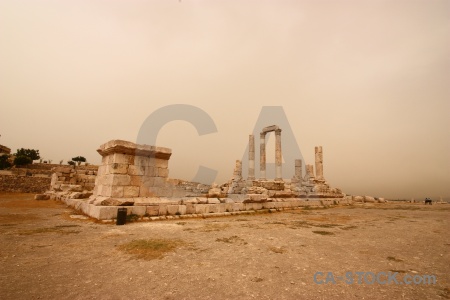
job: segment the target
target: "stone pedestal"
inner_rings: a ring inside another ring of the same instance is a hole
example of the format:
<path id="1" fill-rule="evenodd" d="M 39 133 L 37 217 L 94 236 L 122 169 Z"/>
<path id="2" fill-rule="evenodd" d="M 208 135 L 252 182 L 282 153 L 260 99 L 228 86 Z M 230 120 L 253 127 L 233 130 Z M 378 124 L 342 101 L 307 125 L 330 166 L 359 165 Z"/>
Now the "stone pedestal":
<path id="1" fill-rule="evenodd" d="M 168 177 L 168 162 L 171 155 L 171 150 L 167 148 L 144 145 L 140 145 L 125 141 L 119 140 L 112 140 L 100 146 L 97 151 L 102 157 L 102 165 L 99 167 L 94 190 L 94 195 L 99 196 L 117 198 L 151 197 L 158 196 L 169 196 L 173 188 L 168 188 L 166 180 Z"/>

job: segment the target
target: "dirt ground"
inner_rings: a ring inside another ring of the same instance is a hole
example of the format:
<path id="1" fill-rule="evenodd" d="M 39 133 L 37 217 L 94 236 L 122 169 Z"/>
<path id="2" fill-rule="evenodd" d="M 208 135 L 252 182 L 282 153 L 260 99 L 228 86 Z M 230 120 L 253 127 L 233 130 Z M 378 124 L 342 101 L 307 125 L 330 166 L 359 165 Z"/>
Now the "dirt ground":
<path id="1" fill-rule="evenodd" d="M 450 204 L 426 206 L 422 204 L 378 204 L 338 207 L 323 209 L 308 209 L 271 213 L 200 219 L 182 219 L 148 222 L 130 222 L 125 225 L 106 224 L 89 219 L 78 219 L 79 214 L 56 200 L 36 201 L 31 194 L 2 193 L 0 197 L 0 261 L 0 299 L 337 299 L 450 299 L 450 234 Z M 140 258 L 135 255 L 145 254 L 146 249 L 135 249 L 136 253 L 126 251 L 126 246 L 140 240 L 171 244 L 172 248 L 165 252 L 161 247 L 159 258 L 146 257 Z M 435 275 L 436 284 L 405 284 L 403 279 L 407 274 L 419 280 L 421 275 Z M 369 272 L 381 275 L 397 272 L 396 281 L 387 282 L 387 275 L 374 284 Z M 337 278 L 345 276 L 348 271 L 354 283 Z M 359 284 L 357 272 L 365 272 L 366 277 Z"/>

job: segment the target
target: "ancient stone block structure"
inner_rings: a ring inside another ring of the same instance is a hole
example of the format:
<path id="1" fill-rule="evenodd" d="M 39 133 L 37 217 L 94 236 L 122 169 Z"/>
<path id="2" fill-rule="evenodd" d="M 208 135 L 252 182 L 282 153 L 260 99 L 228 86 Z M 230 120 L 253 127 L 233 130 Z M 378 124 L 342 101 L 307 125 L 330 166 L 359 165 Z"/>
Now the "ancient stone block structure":
<path id="1" fill-rule="evenodd" d="M 168 148 L 137 144 L 120 140 L 113 140 L 101 145 L 97 151 L 102 157 L 102 164 L 98 169 L 93 195 L 82 193 L 89 199 L 79 200 L 80 193 L 55 192 L 49 197 L 63 200 L 69 205 L 77 207 L 88 215 L 100 219 L 114 219 L 118 206 L 130 206 L 129 213 L 157 218 L 165 218 L 165 216 L 182 216 L 186 214 L 197 216 L 228 215 L 263 209 L 273 210 L 288 209 L 309 205 L 327 205 L 342 202 L 345 195 L 338 189 L 331 189 L 323 177 L 323 158 L 322 147 L 316 147 L 315 152 L 316 174 L 313 165 L 306 165 L 306 171 L 303 177 L 303 163 L 300 159 L 294 160 L 295 174 L 291 180 L 283 180 L 282 175 L 281 129 L 275 125 L 263 128 L 260 135 L 260 179 L 255 179 L 255 154 L 254 135 L 249 135 L 249 170 L 247 179 L 242 178 L 242 161 L 236 160 L 233 176 L 227 183 L 220 185 L 214 184 L 210 186 L 169 178 L 168 163 L 172 153 Z M 276 139 L 275 146 L 276 176 L 273 180 L 266 178 L 265 135 L 274 130 Z M 72 171 L 54 175 L 55 180 L 67 177 Z"/>
<path id="2" fill-rule="evenodd" d="M 114 140 L 101 145 L 97 151 L 102 157 L 102 164 L 99 168 L 94 191 L 94 195 L 98 196 L 122 198 L 162 196 L 172 196 L 172 188 L 165 183 L 169 173 L 168 166 L 168 162 L 171 155 L 171 150 L 167 148 L 143 145 L 137 145 L 133 143 L 120 140 Z"/>

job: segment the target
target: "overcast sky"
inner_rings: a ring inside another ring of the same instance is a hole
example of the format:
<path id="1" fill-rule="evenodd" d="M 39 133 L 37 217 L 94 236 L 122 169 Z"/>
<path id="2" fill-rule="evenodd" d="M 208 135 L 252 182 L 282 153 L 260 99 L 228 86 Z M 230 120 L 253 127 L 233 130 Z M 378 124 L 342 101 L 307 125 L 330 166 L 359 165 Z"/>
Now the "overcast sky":
<path id="1" fill-rule="evenodd" d="M 236 159 L 242 159 L 247 146 L 248 134 L 252 133 L 264 106 L 282 106 L 306 164 L 314 164 L 314 146 L 324 146 L 324 175 L 332 187 L 338 187 L 349 194 L 397 198 L 450 197 L 450 0 L 390 1 L 315 1 L 195 1 L 191 0 L 131 1 L 13 1 L 0 0 L 0 143 L 15 150 L 20 147 L 39 149 L 42 157 L 57 162 L 81 155 L 93 163 L 100 163 L 97 147 L 111 139 L 137 140 L 139 130 L 148 116 L 167 105 L 186 104 L 200 108 L 214 121 L 218 132 L 199 136 L 194 126 L 185 121 L 172 121 L 163 127 L 157 138 L 157 145 L 171 148 L 170 177 L 191 180 L 200 165 L 219 171 L 215 182 L 221 183 L 231 177 Z M 274 136 L 268 142 L 268 160 L 273 162 Z M 284 175 L 293 171 L 293 162 L 285 162 Z"/>

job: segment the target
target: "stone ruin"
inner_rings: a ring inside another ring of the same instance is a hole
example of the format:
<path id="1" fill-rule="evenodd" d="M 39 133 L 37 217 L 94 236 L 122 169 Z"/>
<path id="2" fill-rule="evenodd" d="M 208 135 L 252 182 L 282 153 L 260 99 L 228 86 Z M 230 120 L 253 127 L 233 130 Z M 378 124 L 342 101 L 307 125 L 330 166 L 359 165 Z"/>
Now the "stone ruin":
<path id="1" fill-rule="evenodd" d="M 46 193 L 47 197 L 61 200 L 90 216 L 100 220 L 116 218 L 118 207 L 128 207 L 128 214 L 133 214 L 146 219 L 160 219 L 199 216 L 206 217 L 288 209 L 293 209 L 304 206 L 316 206 L 351 203 L 351 199 L 346 198 L 340 189 L 330 188 L 323 175 L 323 156 L 322 147 L 315 147 L 315 173 L 313 165 L 306 165 L 304 176 L 302 172 L 302 159 L 295 160 L 295 174 L 291 180 L 283 180 L 282 172 L 281 129 L 275 125 L 264 127 L 260 135 L 260 178 L 255 179 L 255 142 L 253 134 L 249 136 L 248 175 L 245 180 L 242 175 L 242 162 L 237 159 L 232 179 L 221 185 L 214 184 L 210 186 L 204 184 L 169 178 L 168 164 L 172 153 L 168 148 L 137 144 L 120 140 L 113 140 L 101 145 L 97 151 L 102 157 L 102 163 L 96 173 L 93 191 L 84 190 L 80 192 L 80 184 L 61 184 L 61 174 L 54 174 L 50 191 Z M 276 175 L 274 180 L 266 179 L 266 134 L 275 131 L 275 151 Z M 73 183 L 77 183 L 78 175 L 74 175 Z"/>
<path id="2" fill-rule="evenodd" d="M 248 176 L 246 180 L 242 177 L 242 162 L 237 159 L 233 178 L 227 183 L 221 186 L 220 194 L 225 194 L 229 197 L 236 199 L 242 198 L 246 200 L 261 201 L 270 201 L 270 199 L 285 198 L 342 198 L 345 196 L 339 188 L 330 188 L 323 175 L 323 154 L 321 146 L 315 148 L 315 161 L 316 173 L 313 165 L 306 165 L 306 173 L 304 177 L 302 174 L 302 159 L 295 159 L 295 174 L 291 180 L 287 181 L 282 178 L 282 165 L 281 130 L 278 126 L 273 125 L 263 128 L 260 134 L 260 178 L 255 180 L 255 142 L 253 134 L 249 136 L 249 149 Z M 272 131 L 275 131 L 275 166 L 276 176 L 274 180 L 266 180 L 266 134 Z M 213 193 L 214 196 L 218 196 L 217 189 Z"/>

